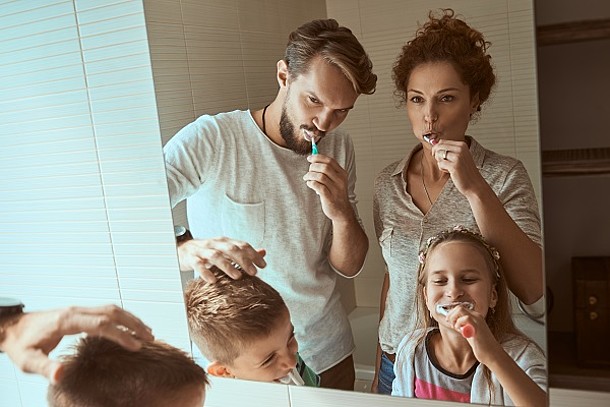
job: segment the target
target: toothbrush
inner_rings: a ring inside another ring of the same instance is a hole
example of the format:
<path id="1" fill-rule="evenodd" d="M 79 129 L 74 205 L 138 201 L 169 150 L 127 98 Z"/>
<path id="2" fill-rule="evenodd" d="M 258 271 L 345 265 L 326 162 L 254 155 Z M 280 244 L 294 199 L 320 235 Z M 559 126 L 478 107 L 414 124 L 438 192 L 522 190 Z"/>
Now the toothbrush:
<path id="1" fill-rule="evenodd" d="M 474 308 L 474 304 L 467 302 L 458 302 L 460 303 L 442 304 L 436 304 L 436 311 L 441 315 L 446 316 L 451 308 L 453 308 L 458 305 L 462 305 L 471 310 L 475 309 Z M 475 328 L 470 324 L 466 324 L 459 329 L 461 333 L 464 338 L 469 338 L 473 337 L 476 333 Z"/>
<path id="2" fill-rule="evenodd" d="M 318 150 L 316 142 L 314 137 L 311 138 L 312 148 L 312 155 L 316 155 L 318 154 Z"/>
<path id="3" fill-rule="evenodd" d="M 438 139 L 432 137 L 432 133 L 427 133 L 423 135 L 423 139 L 427 142 L 432 145 L 434 145 L 438 143 Z"/>

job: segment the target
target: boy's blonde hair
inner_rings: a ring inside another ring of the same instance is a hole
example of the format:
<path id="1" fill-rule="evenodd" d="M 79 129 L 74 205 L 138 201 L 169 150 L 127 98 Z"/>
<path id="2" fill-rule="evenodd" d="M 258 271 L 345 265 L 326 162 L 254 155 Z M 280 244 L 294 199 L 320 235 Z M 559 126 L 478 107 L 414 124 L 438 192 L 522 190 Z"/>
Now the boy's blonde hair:
<path id="1" fill-rule="evenodd" d="M 210 361 L 217 361 L 228 366 L 239 356 L 242 349 L 254 341 L 269 336 L 279 321 L 288 311 L 286 304 L 278 292 L 260 278 L 243 273 L 240 279 L 234 280 L 216 267 L 210 268 L 217 280 L 215 283 L 208 283 L 201 279 L 195 279 L 189 282 L 185 291 L 185 299 L 188 323 L 192 339 L 206 358 Z"/>
<path id="2" fill-rule="evenodd" d="M 180 400 L 185 389 L 200 387 L 203 391 L 208 382 L 204 369 L 198 365 L 183 351 L 160 341 L 144 342 L 140 350 L 131 351 L 108 339 L 90 336 L 82 339 L 77 343 L 74 354 L 64 357 L 62 361 L 64 368 L 59 384 L 49 385 L 47 399 L 50 407 L 111 407 L 134 406 L 157 406 L 172 400 Z"/>

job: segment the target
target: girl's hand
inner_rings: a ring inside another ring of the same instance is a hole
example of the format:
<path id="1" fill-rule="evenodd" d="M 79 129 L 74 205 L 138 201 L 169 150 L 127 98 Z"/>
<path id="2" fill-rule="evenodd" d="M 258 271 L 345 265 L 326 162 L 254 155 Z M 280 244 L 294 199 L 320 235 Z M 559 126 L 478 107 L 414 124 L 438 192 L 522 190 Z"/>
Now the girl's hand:
<path id="1" fill-rule="evenodd" d="M 502 348 L 491 332 L 483 316 L 476 311 L 472 311 L 461 305 L 452 309 L 445 318 L 456 331 L 462 334 L 462 328 L 469 324 L 474 328 L 475 334 L 471 338 L 466 338 L 473 351 L 476 358 L 479 362 L 486 364 L 495 359 L 499 352 L 503 352 Z"/>
<path id="2" fill-rule="evenodd" d="M 466 142 L 441 139 L 439 142 L 432 146 L 431 152 L 440 170 L 449 173 L 452 180 L 459 192 L 465 196 L 474 191 L 478 190 L 479 186 L 486 182 L 480 173 L 474 162 L 472 155 Z"/>

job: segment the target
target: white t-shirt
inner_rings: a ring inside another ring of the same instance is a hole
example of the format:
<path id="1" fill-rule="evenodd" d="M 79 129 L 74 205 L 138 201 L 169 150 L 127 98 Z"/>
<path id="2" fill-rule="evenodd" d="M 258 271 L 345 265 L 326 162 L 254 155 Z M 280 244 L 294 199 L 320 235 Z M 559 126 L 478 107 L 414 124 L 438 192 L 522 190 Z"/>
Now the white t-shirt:
<path id="1" fill-rule="evenodd" d="M 200 239 L 224 236 L 249 242 L 255 249 L 267 249 L 266 268 L 259 270 L 258 276 L 275 288 L 282 296 L 288 306 L 302 358 L 317 373 L 327 370 L 353 352 L 354 342 L 347 316 L 341 304 L 336 285 L 337 274 L 329 264 L 328 257 L 332 235 L 332 224 L 322 211 L 319 197 L 302 180 L 310 165 L 306 158 L 274 143 L 260 130 L 249 111 L 235 111 L 212 116 L 202 116 L 178 132 L 164 148 L 169 188 L 172 206 L 187 198 L 187 212 L 190 229 L 194 237 Z M 336 131 L 328 134 L 318 145 L 320 153 L 334 158 L 348 173 L 349 198 L 356 214 L 355 184 L 356 180 L 353 144 L 349 135 Z"/>

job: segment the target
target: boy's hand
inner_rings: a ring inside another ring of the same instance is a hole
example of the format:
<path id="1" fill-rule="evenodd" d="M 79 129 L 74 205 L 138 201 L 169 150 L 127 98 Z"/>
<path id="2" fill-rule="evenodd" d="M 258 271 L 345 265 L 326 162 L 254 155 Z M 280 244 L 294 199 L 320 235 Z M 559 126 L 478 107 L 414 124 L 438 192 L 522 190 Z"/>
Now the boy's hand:
<path id="1" fill-rule="evenodd" d="M 235 280 L 241 278 L 241 269 L 250 275 L 254 275 L 258 272 L 256 267 L 263 268 L 267 265 L 264 259 L 266 252 L 264 249 L 256 250 L 248 243 L 226 237 L 198 240 L 194 239 L 183 242 L 178 245 L 178 253 L 180 268 L 181 271 L 186 271 L 195 270 L 207 283 L 213 283 L 217 280 L 209 268 L 214 265 Z"/>

